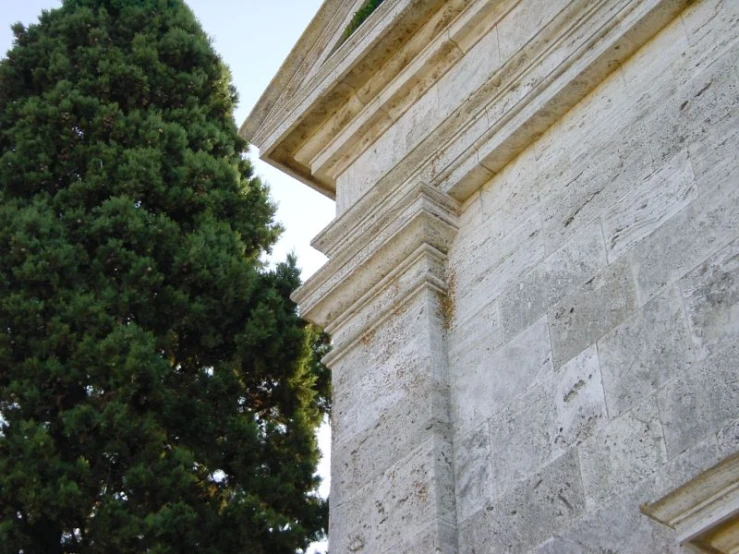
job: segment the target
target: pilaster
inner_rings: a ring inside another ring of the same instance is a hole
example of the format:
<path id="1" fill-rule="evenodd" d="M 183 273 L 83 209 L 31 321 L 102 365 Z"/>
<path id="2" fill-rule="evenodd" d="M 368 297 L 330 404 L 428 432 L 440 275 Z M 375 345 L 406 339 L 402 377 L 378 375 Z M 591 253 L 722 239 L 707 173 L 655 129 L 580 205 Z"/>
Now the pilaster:
<path id="1" fill-rule="evenodd" d="M 446 342 L 446 253 L 455 234 L 458 204 L 447 196 L 420 183 L 398 193 L 349 228 L 342 228 L 344 220 L 338 220 L 322 234 L 322 245 L 333 257 L 294 297 L 306 318 L 324 327 L 333 335 L 334 349 L 324 361 L 332 368 L 334 399 L 330 538 L 332 551 L 345 552 L 456 552 L 456 515 Z"/>

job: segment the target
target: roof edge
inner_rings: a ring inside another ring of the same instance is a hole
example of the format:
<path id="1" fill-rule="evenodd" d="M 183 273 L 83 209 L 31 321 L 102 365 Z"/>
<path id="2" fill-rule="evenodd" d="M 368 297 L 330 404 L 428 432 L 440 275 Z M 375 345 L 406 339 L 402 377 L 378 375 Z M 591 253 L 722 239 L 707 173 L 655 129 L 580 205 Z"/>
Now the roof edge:
<path id="1" fill-rule="evenodd" d="M 284 89 L 300 71 L 304 62 L 312 50 L 314 45 L 323 34 L 344 0 L 325 0 L 284 61 L 240 127 L 239 134 L 246 140 L 250 142 L 255 133 L 263 124 L 280 98 Z"/>

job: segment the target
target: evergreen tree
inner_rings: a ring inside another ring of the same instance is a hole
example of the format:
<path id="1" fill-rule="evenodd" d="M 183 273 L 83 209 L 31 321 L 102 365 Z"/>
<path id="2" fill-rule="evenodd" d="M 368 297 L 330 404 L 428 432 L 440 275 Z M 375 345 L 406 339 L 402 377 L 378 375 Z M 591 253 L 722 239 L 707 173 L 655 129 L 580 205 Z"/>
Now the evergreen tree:
<path id="1" fill-rule="evenodd" d="M 259 260 L 279 234 L 266 188 L 254 177 L 233 120 L 235 93 L 227 71 L 189 9 L 179 0 L 65 0 L 62 8 L 44 13 L 34 26 L 14 25 L 15 44 L 0 64 L 0 484 L 0 553 L 293 553 L 323 533 L 327 506 L 315 496 L 317 451 L 314 432 L 326 408 L 326 378 L 310 360 L 310 336 L 288 297 L 300 281 L 292 259 L 270 271 Z"/>

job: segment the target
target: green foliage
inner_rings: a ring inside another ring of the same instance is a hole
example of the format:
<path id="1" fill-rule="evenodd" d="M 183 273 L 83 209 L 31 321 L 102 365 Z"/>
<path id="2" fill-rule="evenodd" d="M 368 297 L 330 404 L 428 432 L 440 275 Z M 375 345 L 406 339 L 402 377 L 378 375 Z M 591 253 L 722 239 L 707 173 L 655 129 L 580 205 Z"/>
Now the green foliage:
<path id="1" fill-rule="evenodd" d="M 355 12 L 350 22 L 344 31 L 343 36 L 345 40 L 351 36 L 360 26 L 375 10 L 385 0 L 366 0 L 359 10 Z"/>
<path id="2" fill-rule="evenodd" d="M 300 281 L 293 259 L 269 271 L 258 260 L 279 234 L 266 188 L 254 176 L 232 118 L 236 96 L 227 71 L 189 9 L 179 0 L 66 0 L 60 9 L 44 13 L 36 26 L 14 26 L 15 46 L 0 63 L 0 415 L 0 553 L 293 553 L 324 532 L 327 506 L 315 496 L 317 451 L 314 431 L 328 407 L 327 370 L 309 356 L 328 347 L 301 321 L 289 296 Z"/>

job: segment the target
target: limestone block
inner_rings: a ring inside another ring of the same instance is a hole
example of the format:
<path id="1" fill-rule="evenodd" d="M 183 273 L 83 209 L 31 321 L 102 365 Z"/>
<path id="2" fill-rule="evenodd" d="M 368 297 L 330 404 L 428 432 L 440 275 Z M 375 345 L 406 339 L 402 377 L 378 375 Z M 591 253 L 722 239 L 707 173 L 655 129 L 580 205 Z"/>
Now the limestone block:
<path id="1" fill-rule="evenodd" d="M 720 184 L 735 184 L 737 179 L 736 175 L 739 170 L 739 161 L 735 155 L 739 148 L 739 110 L 737 110 L 733 117 L 723 119 L 710 127 L 709 132 L 699 140 L 689 145 L 689 154 L 695 177 L 699 187 L 704 191 L 709 191 Z"/>
<path id="2" fill-rule="evenodd" d="M 555 440 L 558 434 L 556 409 L 550 381 L 536 387 L 514 400 L 511 405 L 492 416 L 488 423 L 490 430 L 491 469 L 493 478 L 492 487 L 492 498 L 498 497 L 535 473 L 562 453 L 564 448 Z"/>
<path id="3" fill-rule="evenodd" d="M 566 6 L 569 0 L 524 0 L 516 5 L 512 10 L 498 25 L 498 31 L 501 56 L 503 60 L 509 59 L 517 52 Z"/>
<path id="4" fill-rule="evenodd" d="M 638 291 L 639 303 L 643 304 L 665 287 L 673 283 L 739 235 L 739 189 L 734 178 L 727 178 L 692 203 L 689 207 L 678 213 L 647 237 L 635 245 L 629 256 L 633 267 Z"/>
<path id="5" fill-rule="evenodd" d="M 719 450 L 724 458 L 733 454 L 739 450 L 739 419 L 735 419 L 725 427 L 720 430 L 717 434 L 717 441 Z"/>
<path id="6" fill-rule="evenodd" d="M 630 266 L 622 260 L 609 266 L 569 296 L 553 306 L 548 312 L 554 367 L 558 368 L 623 321 L 633 310 L 636 304 L 634 287 Z"/>
<path id="7" fill-rule="evenodd" d="M 681 21 L 687 35 L 690 46 L 685 57 L 675 63 L 673 69 L 680 82 L 688 81 L 693 74 L 708 66 L 719 56 L 739 37 L 739 7 L 734 0 L 704 0 L 700 2 L 695 2 L 681 14 Z"/>
<path id="8" fill-rule="evenodd" d="M 455 526 L 443 520 L 431 524 L 414 536 L 388 549 L 382 554 L 458 554 L 456 528 Z"/>
<path id="9" fill-rule="evenodd" d="M 739 102 L 739 86 L 735 72 L 736 60 L 739 53 L 738 44 L 697 74 L 693 67 L 692 79 L 680 83 L 678 91 L 653 111 L 644 121 L 650 148 L 656 164 L 660 165 L 672 157 L 687 144 L 700 140 L 711 134 L 714 128 L 727 118 L 734 119 Z"/>
<path id="10" fill-rule="evenodd" d="M 454 275 L 456 292 L 454 299 L 455 317 L 460 321 L 465 319 L 466 314 L 472 313 L 487 302 L 498 297 L 511 283 L 516 282 L 545 257 L 545 238 L 541 230 L 542 222 L 540 212 L 536 211 L 521 222 L 500 221 L 494 218 L 488 218 L 477 228 L 464 236 L 459 236 L 450 253 L 450 265 Z"/>
<path id="11" fill-rule="evenodd" d="M 584 510 L 585 504 L 577 456 L 571 451 L 545 467 L 541 471 L 500 498 L 484 507 L 459 527 L 460 553 L 465 554 L 496 552 L 517 553 L 524 552 L 550 536 L 568 527 Z"/>
<path id="12" fill-rule="evenodd" d="M 542 318 L 516 338 L 485 358 L 477 366 L 459 367 L 451 367 L 452 420 L 456 429 L 461 432 L 466 432 L 508 405 L 513 399 L 550 376 L 552 371 L 551 354 L 546 318 Z"/>
<path id="13" fill-rule="evenodd" d="M 569 238 L 580 228 L 600 216 L 637 183 L 641 182 L 652 170 L 652 161 L 650 153 L 644 144 L 644 134 L 641 122 L 634 122 L 624 129 L 622 134 L 606 147 L 580 158 L 571 161 L 571 172 L 568 178 L 550 182 L 550 194 L 542 200 L 542 214 L 545 233 L 555 249 Z"/>
<path id="14" fill-rule="evenodd" d="M 596 221 L 584 227 L 569 241 L 538 265 L 519 282 L 514 284 L 500 296 L 500 316 L 506 339 L 509 339 L 531 324 L 543 314 L 555 303 L 592 277 L 607 264 L 605 245 L 599 221 Z"/>
<path id="15" fill-rule="evenodd" d="M 528 149 L 511 162 L 499 175 L 497 179 L 492 180 L 480 189 L 481 199 L 484 217 L 491 217 L 510 222 L 519 221 L 538 206 L 545 183 L 537 178 L 537 169 L 534 149 Z"/>
<path id="16" fill-rule="evenodd" d="M 399 129 L 399 133 L 405 136 L 405 142 L 403 146 L 403 153 L 409 152 L 438 124 L 440 119 L 439 112 L 439 100 L 438 85 L 432 87 L 415 102 L 408 109 L 395 123 Z"/>
<path id="17" fill-rule="evenodd" d="M 587 513 L 569 528 L 549 539 L 533 551 L 537 554 L 587 554 L 600 553 L 638 554 L 651 553 L 678 554 L 682 552 L 672 530 L 647 517 L 639 511 L 639 506 L 662 495 L 694 477 L 721 459 L 714 442 L 707 441 L 697 445 L 678 458 L 664 465 L 658 475 L 648 477 L 634 486 L 619 491 L 618 495 Z"/>
<path id="18" fill-rule="evenodd" d="M 675 92 L 677 84 L 672 69 L 675 61 L 685 54 L 689 46 L 687 35 L 683 24 L 680 18 L 676 18 L 648 43 L 634 54 L 623 66 L 621 72 L 629 98 L 637 101 L 639 105 L 639 117 L 644 116 L 657 105 L 656 101 L 665 99 Z"/>
<path id="19" fill-rule="evenodd" d="M 424 380 L 423 373 L 428 377 L 429 368 L 422 360 L 416 357 L 421 341 L 404 334 L 401 338 L 409 338 L 405 345 L 393 352 L 385 352 L 367 348 L 370 344 L 360 344 L 356 353 L 352 352 L 335 365 L 333 376 L 334 408 L 337 421 L 334 426 L 334 441 L 340 442 L 367 429 L 371 429 L 381 414 L 405 399 L 409 392 Z"/>
<path id="20" fill-rule="evenodd" d="M 668 460 L 657 404 L 652 397 L 612 421 L 580 446 L 580 462 L 582 466 L 582 477 L 588 509 L 592 509 L 603 504 L 623 491 L 656 474 L 661 466 Z"/>
<path id="21" fill-rule="evenodd" d="M 500 321 L 499 310 L 497 300 L 483 305 L 481 309 L 467 317 L 465 323 L 459 323 L 454 319 L 448 333 L 449 366 L 453 368 L 458 368 L 454 372 L 464 375 L 473 368 L 479 367 L 488 361 L 491 355 L 503 343 L 503 332 Z"/>
<path id="22" fill-rule="evenodd" d="M 405 395 L 377 417 L 374 425 L 358 434 L 348 437 L 344 442 L 335 442 L 332 446 L 332 494 L 332 506 L 343 502 L 365 485 L 380 476 L 387 468 L 424 442 L 430 433 L 441 432 L 448 434 L 449 425 L 441 408 L 448 400 L 448 390 L 445 386 L 428 381 L 418 383 L 412 395 Z"/>
<path id="23" fill-rule="evenodd" d="M 555 442 L 561 446 L 571 447 L 576 446 L 591 436 L 607 421 L 608 416 L 597 351 L 594 344 L 561 367 L 553 380 L 555 384 L 553 394 L 557 417 L 556 421 L 557 435 Z"/>
<path id="24" fill-rule="evenodd" d="M 433 436 L 407 456 L 389 468 L 383 475 L 363 488 L 348 501 L 334 509 L 332 504 L 330 537 L 332 551 L 362 553 L 385 552 L 397 544 L 410 542 L 417 534 L 438 520 L 453 521 L 454 500 L 453 481 L 451 469 L 451 447 L 447 437 Z"/>
<path id="25" fill-rule="evenodd" d="M 501 64 L 498 40 L 497 28 L 493 27 L 490 31 L 475 44 L 438 82 L 440 102 L 440 112 L 443 116 L 447 116 L 460 105 L 467 96 L 481 86 L 484 82 Z"/>
<path id="26" fill-rule="evenodd" d="M 405 152 L 406 140 L 406 130 L 396 123 L 391 126 L 371 145 L 338 177 L 336 182 L 337 198 L 337 214 L 343 213 L 377 182 L 388 169 L 396 164 L 402 157 Z"/>
<path id="27" fill-rule="evenodd" d="M 455 475 L 457 518 L 458 524 L 464 522 L 468 517 L 481 508 L 492 495 L 494 486 L 494 476 L 491 469 L 491 459 L 490 430 L 487 422 L 485 422 L 461 436 L 455 437 Z"/>
<path id="28" fill-rule="evenodd" d="M 561 144 L 565 144 L 570 156 L 575 159 L 601 149 L 607 144 L 612 144 L 623 131 L 621 130 L 633 121 L 628 113 L 627 91 L 622 77 L 618 72 L 614 72 L 600 84 L 597 88 L 580 101 L 573 110 L 567 112 L 557 125 L 557 141 Z"/>
<path id="29" fill-rule="evenodd" d="M 609 261 L 613 262 L 636 243 L 659 227 L 668 219 L 689 204 L 698 195 L 687 150 L 682 150 L 661 168 L 615 203 L 603 216 L 603 230 L 607 244 Z"/>
<path id="30" fill-rule="evenodd" d="M 683 374 L 665 386 L 657 395 L 669 456 L 673 457 L 702 440 L 739 416 L 739 373 L 737 369 L 739 350 L 735 341 L 698 363 L 688 372 Z"/>
<path id="31" fill-rule="evenodd" d="M 665 384 L 691 367 L 692 355 L 686 322 L 683 316 L 681 296 L 677 287 L 672 287 L 648 303 L 636 314 L 598 341 L 598 351 L 605 392 L 610 416 L 617 417 L 646 397 L 654 393 Z"/>
<path id="32" fill-rule="evenodd" d="M 687 275 L 680 282 L 693 340 L 699 349 L 699 355 L 704 357 L 726 345 L 739 343 L 739 240 L 735 240 Z"/>
<path id="33" fill-rule="evenodd" d="M 599 512 L 589 513 L 572 527 L 563 533 L 559 533 L 542 544 L 533 551 L 536 554 L 616 554 L 641 554 L 648 553 L 671 554 L 682 554 L 682 550 L 673 536 L 674 532 L 667 527 L 647 517 L 639 512 L 639 503 L 634 500 L 632 494 L 610 503 Z"/>

